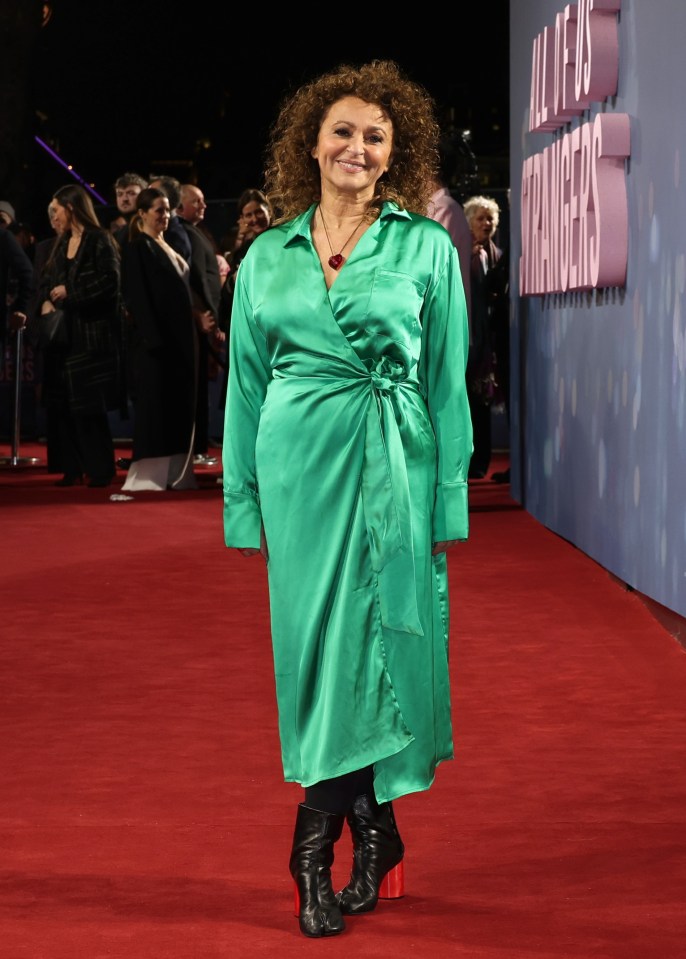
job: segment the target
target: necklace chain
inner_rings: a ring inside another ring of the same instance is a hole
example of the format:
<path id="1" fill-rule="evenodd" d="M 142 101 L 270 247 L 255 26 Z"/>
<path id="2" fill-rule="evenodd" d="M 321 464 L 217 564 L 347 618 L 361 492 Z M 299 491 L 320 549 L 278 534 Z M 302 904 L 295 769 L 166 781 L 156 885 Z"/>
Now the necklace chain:
<path id="1" fill-rule="evenodd" d="M 354 236 L 361 224 L 366 214 L 362 214 L 353 231 L 343 245 L 338 253 L 334 253 L 327 227 L 323 215 L 321 204 L 318 206 L 320 217 L 327 239 L 331 252 L 331 256 L 328 260 L 329 265 L 335 270 L 338 270 L 344 262 L 343 252 Z"/>

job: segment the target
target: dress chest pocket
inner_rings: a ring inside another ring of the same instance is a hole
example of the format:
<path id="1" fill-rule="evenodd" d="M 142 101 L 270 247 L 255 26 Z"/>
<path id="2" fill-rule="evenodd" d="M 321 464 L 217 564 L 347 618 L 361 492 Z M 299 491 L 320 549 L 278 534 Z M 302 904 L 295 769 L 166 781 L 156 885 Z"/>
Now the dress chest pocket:
<path id="1" fill-rule="evenodd" d="M 426 289 L 425 285 L 409 274 L 379 268 L 374 274 L 365 313 L 365 327 L 368 332 L 397 340 L 407 337 L 411 339 L 421 335 L 421 328 L 419 318 Z"/>

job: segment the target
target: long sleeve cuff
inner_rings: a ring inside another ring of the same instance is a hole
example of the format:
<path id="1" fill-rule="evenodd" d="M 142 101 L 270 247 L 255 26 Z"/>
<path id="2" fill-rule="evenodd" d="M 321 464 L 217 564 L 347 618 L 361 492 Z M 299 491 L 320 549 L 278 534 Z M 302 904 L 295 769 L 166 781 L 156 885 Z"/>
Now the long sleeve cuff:
<path id="1" fill-rule="evenodd" d="M 261 512 L 258 504 L 254 497 L 244 494 L 224 493 L 224 527 L 225 543 L 226 547 L 247 548 L 260 548 L 261 518 Z"/>
<path id="2" fill-rule="evenodd" d="M 453 484 L 444 484 L 437 487 L 433 519 L 433 542 L 441 542 L 453 540 L 467 540 L 469 531 L 468 494 L 468 485 L 467 480 Z"/>

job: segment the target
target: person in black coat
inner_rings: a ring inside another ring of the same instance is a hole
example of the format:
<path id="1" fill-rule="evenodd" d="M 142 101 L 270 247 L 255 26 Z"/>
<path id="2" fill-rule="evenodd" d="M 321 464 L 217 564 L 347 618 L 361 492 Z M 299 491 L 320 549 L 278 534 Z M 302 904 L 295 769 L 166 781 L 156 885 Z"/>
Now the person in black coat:
<path id="1" fill-rule="evenodd" d="M 182 184 L 181 189 L 181 200 L 179 208 L 179 218 L 191 242 L 190 279 L 195 319 L 198 330 L 199 358 L 198 396 L 196 415 L 195 453 L 201 456 L 206 456 L 209 443 L 209 374 L 208 370 L 210 350 L 225 337 L 220 331 L 219 322 L 222 294 L 222 283 L 217 258 L 218 248 L 203 226 L 206 205 L 202 191 L 194 184 Z"/>
<path id="2" fill-rule="evenodd" d="M 137 213 L 132 223 L 131 237 L 124 250 L 122 270 L 123 296 L 132 327 L 134 383 L 133 387 L 134 421 L 132 460 L 123 490 L 157 490 L 194 488 L 193 459 L 198 352 L 189 281 L 190 269 L 184 258 L 169 246 L 164 237 L 170 218 L 169 200 L 162 190 L 150 187 L 142 190 L 137 199 Z"/>
<path id="3" fill-rule="evenodd" d="M 5 227 L 0 227 L 0 302 L 4 311 L 0 328 L 0 339 L 4 342 L 8 319 L 10 329 L 17 330 L 26 326 L 31 297 L 34 287 L 33 263 L 11 231 Z"/>
<path id="4" fill-rule="evenodd" d="M 469 479 L 486 478 L 492 458 L 491 407 L 501 398 L 495 370 L 492 318 L 495 305 L 495 290 L 489 289 L 488 274 L 496 265 L 502 254 L 502 250 L 493 239 L 499 224 L 500 209 L 494 198 L 478 195 L 467 198 L 463 207 L 473 238 L 472 257 L 470 276 L 471 306 L 471 339 L 467 368 L 467 387 L 474 434 L 474 449 L 469 471 Z"/>
<path id="5" fill-rule="evenodd" d="M 47 350 L 40 345 L 41 294 L 41 279 L 57 246 L 63 227 L 54 219 L 58 209 L 55 201 L 51 199 L 47 209 L 48 219 L 56 235 L 39 240 L 34 247 L 33 266 L 35 289 L 29 309 L 27 330 L 28 340 L 34 351 L 37 381 L 42 385 L 44 381 L 44 369 Z M 59 431 L 59 423 L 55 416 L 55 409 L 43 403 L 45 414 L 47 469 L 49 473 L 65 472 L 61 458 L 61 445 Z"/>
<path id="6" fill-rule="evenodd" d="M 57 427 L 61 463 L 65 475 L 56 485 L 69 486 L 82 481 L 84 474 L 89 476 L 89 486 L 106 487 L 115 476 L 114 449 L 107 411 L 122 408 L 124 391 L 121 357 L 122 347 L 122 320 L 119 249 L 110 232 L 101 226 L 89 195 L 81 185 L 69 184 L 57 190 L 53 196 L 55 228 L 61 235 L 46 264 L 40 279 L 41 315 L 58 308 L 65 312 L 66 342 L 46 348 L 43 390 L 45 404 L 50 407 Z"/>
<path id="7" fill-rule="evenodd" d="M 16 333 L 14 352 L 15 376 L 21 377 L 22 352 L 20 332 L 26 329 L 33 286 L 33 266 L 31 260 L 8 227 L 2 226 L 0 230 L 0 304 L 2 304 L 2 314 L 0 318 L 0 352 L 4 357 L 6 338 L 9 330 Z M 18 426 L 21 415 L 19 403 L 19 392 L 15 396 L 12 413 L 13 420 Z M 16 430 L 11 426 L 10 430 L 14 444 Z M 15 383 L 18 389 L 20 383 Z"/>

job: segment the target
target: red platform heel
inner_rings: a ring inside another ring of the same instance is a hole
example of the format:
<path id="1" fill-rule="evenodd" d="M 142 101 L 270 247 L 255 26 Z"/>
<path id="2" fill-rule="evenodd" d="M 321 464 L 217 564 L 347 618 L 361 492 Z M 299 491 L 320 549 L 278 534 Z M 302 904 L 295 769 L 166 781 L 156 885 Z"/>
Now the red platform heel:
<path id="1" fill-rule="evenodd" d="M 386 900 L 403 898 L 405 894 L 404 889 L 404 862 L 402 859 L 398 864 L 388 871 L 382 880 L 379 889 L 378 898 Z"/>

